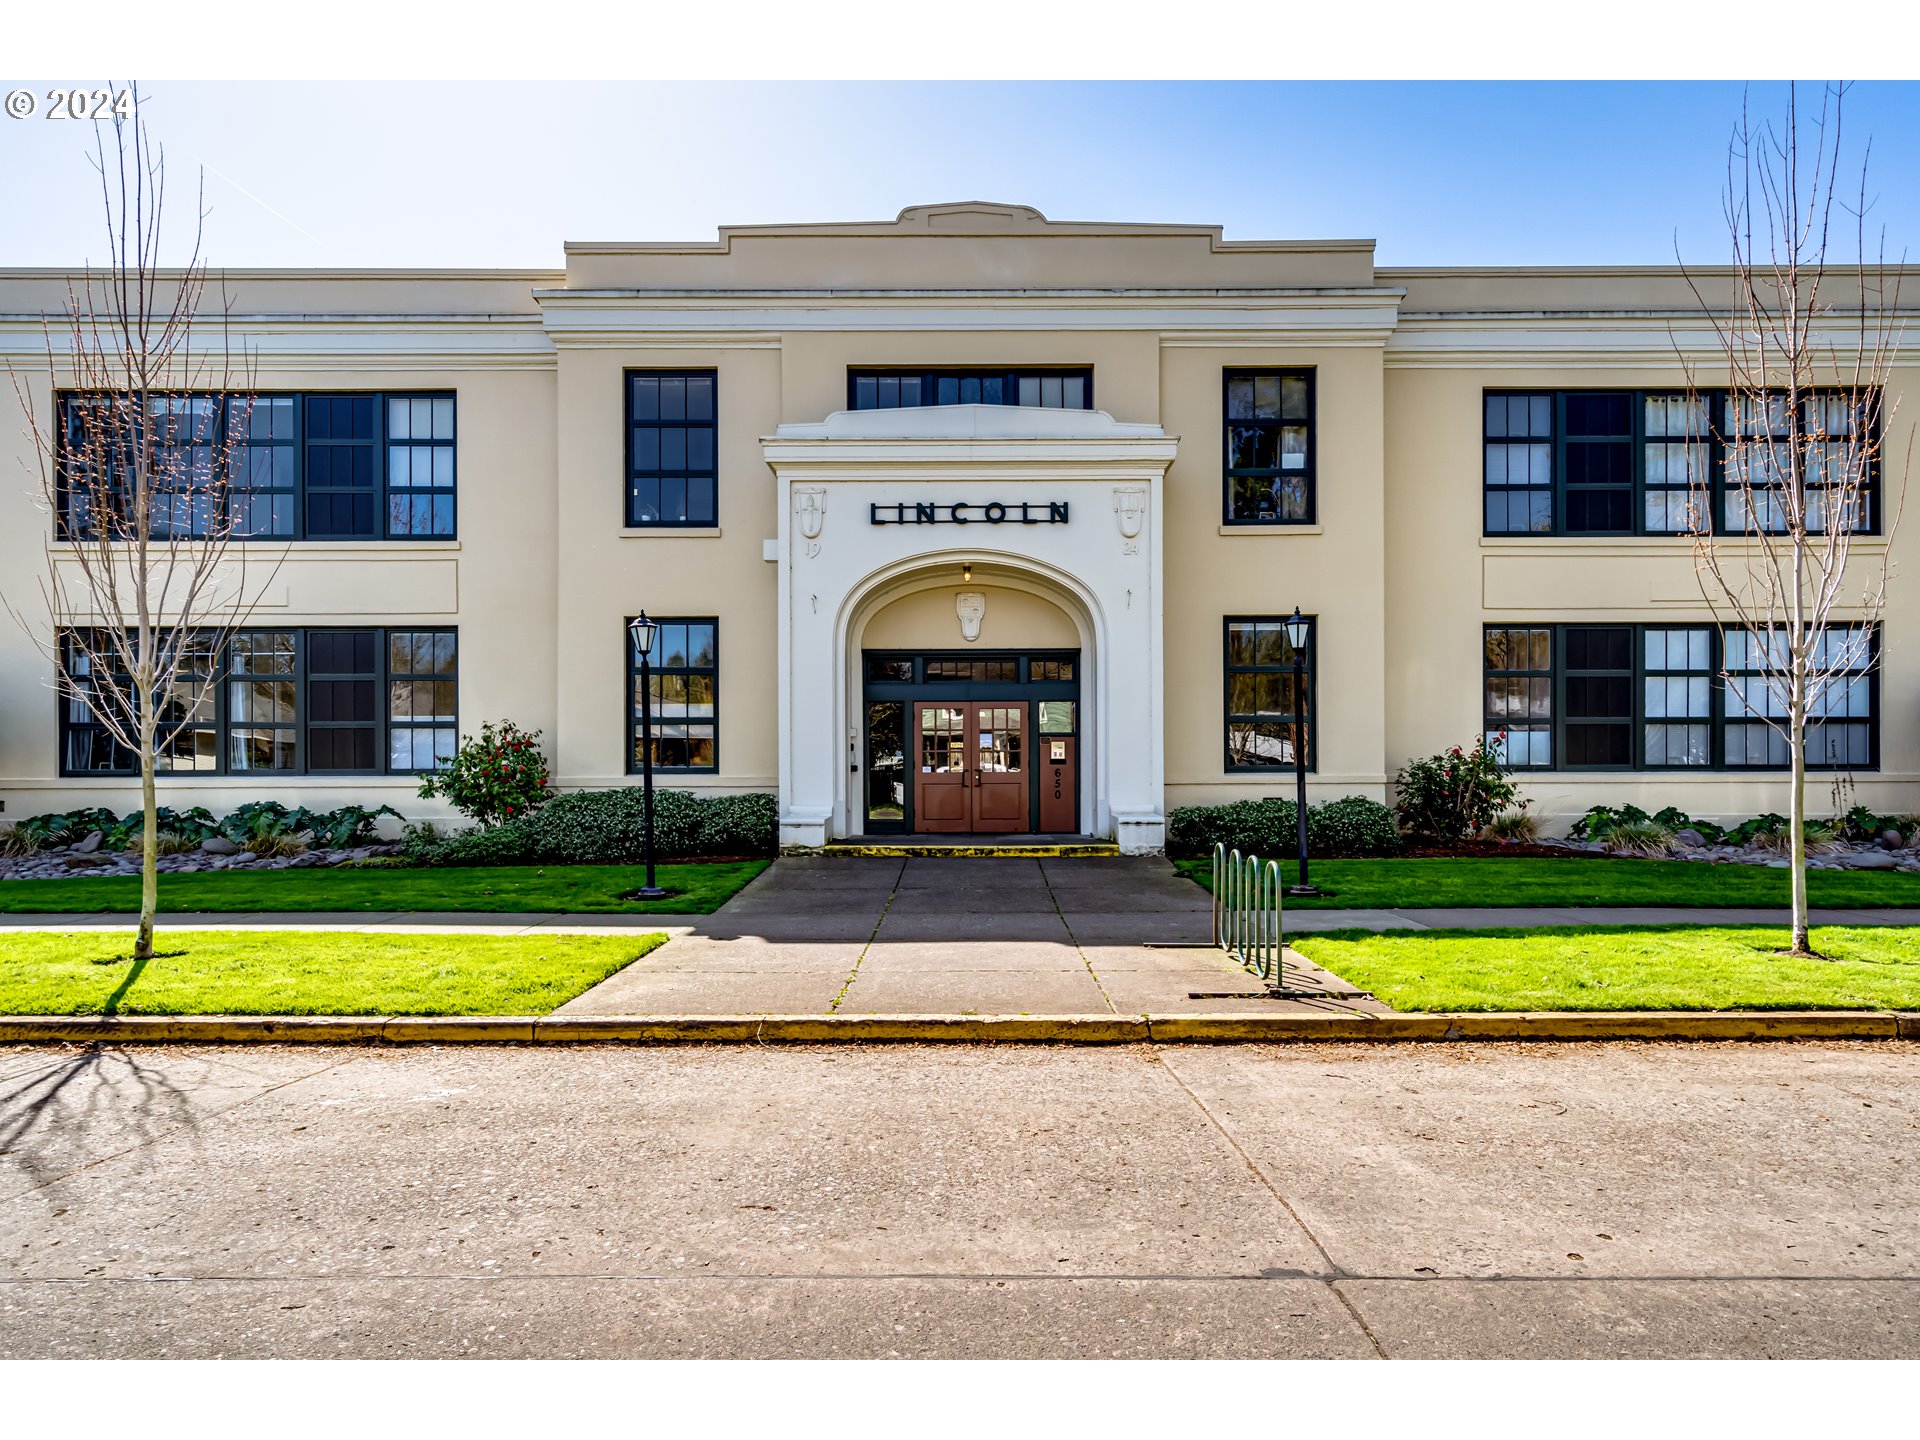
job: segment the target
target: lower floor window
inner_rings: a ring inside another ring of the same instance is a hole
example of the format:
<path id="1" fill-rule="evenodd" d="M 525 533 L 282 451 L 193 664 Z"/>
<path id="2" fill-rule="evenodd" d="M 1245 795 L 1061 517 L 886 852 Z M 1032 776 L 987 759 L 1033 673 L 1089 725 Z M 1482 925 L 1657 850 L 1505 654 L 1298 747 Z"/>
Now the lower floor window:
<path id="1" fill-rule="evenodd" d="M 451 758 L 457 744 L 457 631 L 450 629 L 418 630 L 288 628 L 238 631 L 221 651 L 198 637 L 189 639 L 179 677 L 161 700 L 157 768 L 163 772 L 306 774 L 414 773 L 436 768 Z M 70 685 L 83 693 L 61 697 L 61 772 L 70 775 L 134 773 L 135 755 L 117 740 L 108 721 L 132 692 L 123 675 L 108 684 L 93 668 L 105 646 L 81 647 L 70 635 L 62 644 Z"/>
<path id="2" fill-rule="evenodd" d="M 1786 738 L 1768 722 L 1782 719 L 1787 708 L 1766 673 L 1774 667 L 1760 637 L 1737 629 L 1722 634 L 1713 626 L 1553 625 L 1484 628 L 1484 722 L 1487 739 L 1515 769 L 1773 769 L 1790 765 Z M 1872 627 L 1838 624 L 1823 634 L 1818 665 L 1834 677 L 1815 687 L 1807 733 L 1807 765 L 1827 769 L 1872 769 L 1878 766 L 1877 688 L 1873 668 L 1878 636 Z"/>
<path id="3" fill-rule="evenodd" d="M 1294 767 L 1297 752 L 1310 770 L 1314 765 L 1311 742 L 1312 694 L 1310 664 L 1296 677 L 1295 656 L 1282 617 L 1228 617 L 1225 622 L 1225 761 L 1228 771 Z M 1307 655 L 1309 662 L 1316 649 L 1317 623 L 1309 619 Z"/>
<path id="4" fill-rule="evenodd" d="M 680 771 L 715 771 L 717 767 L 717 620 L 710 618 L 669 618 L 659 620 L 648 664 L 650 734 L 646 729 L 641 686 L 641 657 L 629 631 L 628 651 L 629 773 L 641 772 L 650 746 L 653 768 Z"/>

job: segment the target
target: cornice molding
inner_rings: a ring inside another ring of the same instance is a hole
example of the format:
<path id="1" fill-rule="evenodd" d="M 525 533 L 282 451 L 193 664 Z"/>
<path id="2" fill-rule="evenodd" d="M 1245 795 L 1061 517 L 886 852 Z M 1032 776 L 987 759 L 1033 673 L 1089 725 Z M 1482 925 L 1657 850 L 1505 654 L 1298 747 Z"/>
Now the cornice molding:
<path id="1" fill-rule="evenodd" d="M 1384 347 L 1387 368 L 1643 368 L 1723 361 L 1725 353 L 1709 321 L 1698 311 L 1582 312 L 1405 312 Z M 1860 334 L 1857 320 L 1842 316 L 1815 329 L 1822 343 L 1841 347 Z"/>
<path id="2" fill-rule="evenodd" d="M 317 371 L 555 369 L 556 354 L 537 314 L 369 315 L 249 315 L 231 317 L 226 331 L 259 369 Z M 46 359 L 48 333 L 38 317 L 0 316 L 0 360 Z M 58 355 L 67 351 L 64 333 L 56 327 L 51 331 Z M 217 328 L 209 324 L 203 335 L 215 336 Z"/>

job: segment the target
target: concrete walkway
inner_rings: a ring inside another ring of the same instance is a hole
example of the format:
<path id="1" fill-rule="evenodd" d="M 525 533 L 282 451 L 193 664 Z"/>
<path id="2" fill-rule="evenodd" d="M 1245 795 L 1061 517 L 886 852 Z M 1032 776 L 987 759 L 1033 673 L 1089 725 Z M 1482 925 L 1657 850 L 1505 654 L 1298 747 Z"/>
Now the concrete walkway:
<path id="1" fill-rule="evenodd" d="M 779 861 L 715 914 L 566 1005 L 557 1014 L 1114 1014 L 1331 1009 L 1382 1011 L 1386 1008 L 1296 956 L 1288 986 L 1326 991 L 1336 998 L 1290 1001 L 1267 999 L 1251 977 L 1205 943 L 1211 924 L 1211 899 L 1160 859 L 968 859 L 792 858 Z"/>

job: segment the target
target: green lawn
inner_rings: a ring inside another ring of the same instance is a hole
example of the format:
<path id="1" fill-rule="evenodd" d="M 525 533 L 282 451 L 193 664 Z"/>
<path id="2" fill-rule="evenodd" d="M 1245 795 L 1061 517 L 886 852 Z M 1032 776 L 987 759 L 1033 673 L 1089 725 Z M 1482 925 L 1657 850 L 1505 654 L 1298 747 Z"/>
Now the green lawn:
<path id="1" fill-rule="evenodd" d="M 132 932 L 13 932 L 0 936 L 0 1013 L 9 1014 L 535 1015 L 545 1014 L 664 942 L 662 933 L 530 937 L 266 931 L 234 932 L 160 930 L 154 960 L 137 964 L 130 960 Z"/>
<path id="2" fill-rule="evenodd" d="M 1310 879 L 1326 893 L 1320 898 L 1285 898 L 1287 909 L 1544 906 L 1788 906 L 1790 877 L 1783 871 L 1754 866 L 1677 861 L 1598 858 L 1582 859 L 1476 857 L 1310 861 Z M 1825 871 L 1809 873 L 1810 902 L 1817 908 L 1920 906 L 1920 875 L 1887 872 Z M 1205 887 L 1211 884 L 1211 859 L 1175 861 L 1179 870 Z M 1297 867 L 1283 863 L 1283 874 L 1290 885 Z"/>
<path id="3" fill-rule="evenodd" d="M 670 892 L 664 901 L 635 901 L 621 897 L 645 883 L 643 866 L 580 866 L 449 868 L 341 868 L 161 875 L 158 890 L 160 909 L 167 912 L 401 912 L 405 911 L 711 913 L 767 867 L 769 860 L 660 864 L 656 882 Z M 133 913 L 140 907 L 137 876 L 64 880 L 0 881 L 0 913 Z"/>
<path id="4" fill-rule="evenodd" d="M 1687 926 L 1369 933 L 1346 931 L 1301 936 L 1290 942 L 1298 952 L 1403 1011 L 1458 1011 L 1740 1009 L 1920 1009 L 1920 929 L 1901 927 L 1819 927 L 1813 944 L 1832 960 L 1790 959 L 1775 953 L 1789 942 L 1786 929 Z"/>

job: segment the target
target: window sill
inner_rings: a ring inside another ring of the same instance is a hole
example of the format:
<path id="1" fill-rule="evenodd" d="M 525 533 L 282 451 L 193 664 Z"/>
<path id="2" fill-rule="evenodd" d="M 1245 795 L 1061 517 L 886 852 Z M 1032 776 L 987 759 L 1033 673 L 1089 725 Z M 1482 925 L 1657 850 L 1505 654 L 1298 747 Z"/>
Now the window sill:
<path id="1" fill-rule="evenodd" d="M 617 532 L 620 539 L 663 539 L 667 538 L 690 539 L 717 539 L 723 537 L 721 527 L 659 526 L 655 527 L 626 527 Z"/>
<path id="2" fill-rule="evenodd" d="M 1274 536 L 1317 536 L 1324 533 L 1324 526 L 1318 523 L 1308 524 L 1223 524 L 1218 525 L 1218 533 L 1222 536 L 1246 537 L 1251 536 L 1269 537 Z"/>
<path id="3" fill-rule="evenodd" d="M 462 550 L 462 542 L 456 539 L 432 540 L 336 540 L 236 539 L 229 542 L 229 553 L 246 554 L 284 550 L 288 558 L 352 556 L 419 556 L 444 554 Z M 83 542 L 56 539 L 50 542 L 55 553 L 73 553 Z"/>
<path id="4" fill-rule="evenodd" d="M 1695 537 L 1666 535 L 1539 535 L 1481 536 L 1478 545 L 1485 550 L 1532 550 L 1543 548 L 1558 550 L 1583 550 L 1611 555 L 1653 552 L 1691 553 L 1696 543 Z M 1888 542 L 1885 535 L 1854 535 L 1849 544 L 1869 550 L 1884 550 Z M 1725 548 L 1734 548 L 1744 537 L 1724 534 L 1713 537 L 1715 543 Z M 1818 543 L 1819 537 L 1809 537 Z"/>

